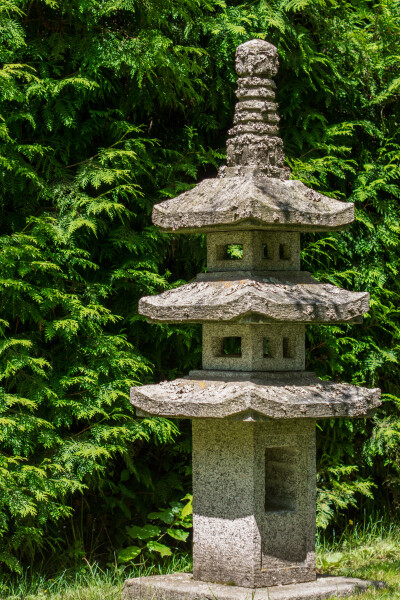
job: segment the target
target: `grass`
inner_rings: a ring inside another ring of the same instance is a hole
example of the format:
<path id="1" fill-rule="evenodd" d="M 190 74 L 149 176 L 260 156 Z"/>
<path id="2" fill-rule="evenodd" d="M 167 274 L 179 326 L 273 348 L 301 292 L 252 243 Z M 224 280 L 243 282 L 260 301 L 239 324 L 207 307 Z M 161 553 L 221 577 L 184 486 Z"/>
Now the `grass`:
<path id="1" fill-rule="evenodd" d="M 40 576 L 30 576 L 26 573 L 17 580 L 0 583 L 0 600 L 121 600 L 122 587 L 126 578 L 162 574 L 166 574 L 179 571 L 190 571 L 192 566 L 188 556 L 182 556 L 168 561 L 162 566 L 158 565 L 133 567 L 129 568 L 119 567 L 103 570 L 97 565 L 86 564 L 86 568 L 77 573 L 63 572 L 51 579 Z"/>
<path id="2" fill-rule="evenodd" d="M 337 539 L 328 542 L 321 536 L 317 541 L 317 572 L 325 574 L 338 575 L 378 581 L 383 581 L 386 585 L 386 589 L 372 589 L 361 595 L 363 600 L 387 600 L 400 599 L 400 527 L 396 524 L 387 524 L 380 521 L 361 525 L 349 525 L 345 532 Z M 360 600 L 360 594 L 346 597 L 350 600 Z"/>
<path id="3" fill-rule="evenodd" d="M 340 537 L 328 542 L 322 535 L 317 539 L 317 572 L 326 574 L 339 575 L 384 581 L 387 585 L 386 589 L 370 590 L 361 596 L 363 600 L 387 600 L 400 599 L 400 527 L 379 522 L 358 526 L 350 525 Z M 169 562 L 163 568 L 154 565 L 148 568 L 142 567 L 128 569 L 118 568 L 103 571 L 97 566 L 86 565 L 85 570 L 72 576 L 65 572 L 52 579 L 41 577 L 30 577 L 26 574 L 17 581 L 8 584 L 8 591 L 0 594 L 0 600 L 120 600 L 123 583 L 126 578 L 178 571 L 189 571 L 191 566 L 188 557 L 180 557 Z M 348 596 L 349 600 L 360 600 L 360 595 Z"/>

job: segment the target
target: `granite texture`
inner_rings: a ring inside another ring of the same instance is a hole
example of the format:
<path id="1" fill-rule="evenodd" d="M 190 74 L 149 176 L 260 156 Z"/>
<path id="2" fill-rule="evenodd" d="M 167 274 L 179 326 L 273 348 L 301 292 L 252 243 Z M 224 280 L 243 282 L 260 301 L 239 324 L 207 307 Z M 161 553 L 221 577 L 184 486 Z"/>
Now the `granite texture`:
<path id="1" fill-rule="evenodd" d="M 221 172 L 222 178 L 206 179 L 190 190 L 154 206 L 152 217 L 153 223 L 165 231 L 174 232 L 203 232 L 226 229 L 229 225 L 229 230 L 238 229 L 283 229 L 293 231 L 316 231 L 340 229 L 346 226 L 354 220 L 354 205 L 327 197 L 310 189 L 298 180 L 281 180 L 277 178 L 263 176 L 259 168 L 251 168 L 244 165 L 225 169 Z"/>
<path id="2" fill-rule="evenodd" d="M 275 97 L 276 86 L 275 82 L 267 77 L 256 77 L 247 76 L 237 78 L 237 86 L 236 95 L 239 100 L 260 99 L 274 101 Z"/>
<path id="3" fill-rule="evenodd" d="M 220 584 L 213 584 L 194 580 L 191 573 L 176 573 L 176 574 L 146 577 L 126 580 L 123 592 L 123 600 L 321 600 L 334 597 L 339 598 L 364 592 L 372 588 L 384 588 L 383 582 L 369 581 L 353 578 L 320 576 L 314 582 L 254 589 Z"/>
<path id="4" fill-rule="evenodd" d="M 264 132 L 277 128 L 275 124 L 279 121 L 278 117 L 266 114 L 245 112 L 240 113 L 236 110 L 234 121 L 234 126 L 231 131 L 236 136 L 228 140 L 226 145 L 227 155 L 227 167 L 233 167 L 237 165 L 257 166 L 265 177 L 275 177 L 281 179 L 289 179 L 289 170 L 284 166 L 285 156 L 283 150 L 283 144 L 279 138 L 266 138 Z M 255 125 L 264 125 L 268 127 L 263 130 L 258 133 Z"/>
<path id="5" fill-rule="evenodd" d="M 191 371 L 188 377 L 168 382 L 131 388 L 131 403 L 136 407 L 138 415 L 146 416 L 150 415 L 183 418 L 221 418 L 228 417 L 247 420 L 270 419 L 353 417 L 367 417 L 380 405 L 380 390 L 376 388 L 369 389 L 343 383 L 337 383 L 319 380 L 314 373 L 302 372 L 248 372 L 206 371 Z"/>
<path id="6" fill-rule="evenodd" d="M 192 422 L 193 473 L 193 575 L 196 580 L 224 583 L 251 588 L 315 580 L 315 490 L 316 482 L 315 459 L 315 422 L 311 420 L 261 422 L 197 419 Z"/>
<path id="7" fill-rule="evenodd" d="M 274 46 L 262 40 L 252 40 L 237 47 L 236 56 L 236 71 L 240 77 L 237 94 L 238 100 L 236 106 L 233 120 L 234 126 L 229 132 L 232 138 L 227 141 L 227 164 L 229 168 L 238 165 L 244 166 L 257 167 L 264 176 L 273 177 L 284 180 L 290 178 L 290 170 L 286 167 L 284 150 L 282 141 L 278 136 L 279 131 L 278 127 L 279 121 L 278 106 L 274 101 L 274 93 L 270 78 L 276 74 L 278 69 L 278 52 Z"/>
<path id="8" fill-rule="evenodd" d="M 267 123 L 260 120 L 256 120 L 252 121 L 248 121 L 240 122 L 235 125 L 228 132 L 230 135 L 253 134 L 260 136 L 270 136 L 277 135 L 279 131 L 278 126 Z M 271 171 L 277 161 L 281 158 L 283 150 L 283 141 L 279 138 L 270 138 L 266 141 L 264 137 L 263 145 L 268 144 L 268 148 L 271 153 L 275 154 L 275 157 L 269 160 L 268 168 L 271 174 L 269 176 L 273 176 Z M 258 172 L 263 175 L 265 175 L 265 168 L 259 167 Z M 231 140 L 227 140 L 227 146 L 230 144 Z M 288 179 L 288 177 L 282 177 L 282 179 Z M 222 174 L 225 171 L 221 171 Z"/>
<path id="9" fill-rule="evenodd" d="M 217 232 L 207 234 L 207 272 L 219 272 L 251 270 L 270 271 L 300 271 L 300 234 L 296 232 L 277 232 L 250 230 L 249 231 Z M 242 245 L 243 258 L 229 258 L 228 250 L 231 245 Z"/>
<path id="10" fill-rule="evenodd" d="M 305 370 L 305 324 L 253 325 L 243 324 L 209 323 L 203 325 L 203 342 L 202 363 L 203 369 L 250 371 L 294 371 Z M 241 354 L 232 354 L 226 352 L 230 349 L 225 344 L 233 338 L 239 341 Z"/>
<path id="11" fill-rule="evenodd" d="M 251 77 L 256 76 L 273 77 L 278 73 L 279 63 L 277 48 L 265 40 L 258 39 L 254 39 L 238 46 L 236 50 L 235 63 L 236 71 L 239 76 L 249 76 Z"/>
<path id="12" fill-rule="evenodd" d="M 369 310 L 369 294 L 365 292 L 350 292 L 329 284 L 320 283 L 307 272 L 282 272 L 238 271 L 234 273 L 208 273 L 198 275 L 193 282 L 157 295 L 144 297 L 139 300 L 139 313 L 156 322 L 185 322 L 230 321 L 252 323 L 295 322 L 312 323 L 334 323 L 359 322 L 358 318 Z"/>

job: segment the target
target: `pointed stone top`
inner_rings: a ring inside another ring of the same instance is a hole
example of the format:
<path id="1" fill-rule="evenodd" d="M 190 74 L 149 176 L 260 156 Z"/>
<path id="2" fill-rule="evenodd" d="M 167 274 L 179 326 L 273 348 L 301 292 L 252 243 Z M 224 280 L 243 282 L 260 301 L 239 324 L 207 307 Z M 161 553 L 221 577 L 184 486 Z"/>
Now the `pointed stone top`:
<path id="1" fill-rule="evenodd" d="M 251 76 L 273 77 L 277 74 L 279 65 L 277 48 L 271 44 L 261 39 L 254 39 L 238 46 L 236 52 L 236 72 L 240 77 Z"/>

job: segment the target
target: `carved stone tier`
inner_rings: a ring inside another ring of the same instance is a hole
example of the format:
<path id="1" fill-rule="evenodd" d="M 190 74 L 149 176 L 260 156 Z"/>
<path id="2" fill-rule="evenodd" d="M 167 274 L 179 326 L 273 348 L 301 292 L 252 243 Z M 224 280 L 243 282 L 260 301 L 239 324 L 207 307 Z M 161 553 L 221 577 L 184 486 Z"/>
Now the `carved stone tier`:
<path id="1" fill-rule="evenodd" d="M 279 420 L 260 423 L 211 419 L 197 419 L 192 422 L 193 440 L 193 576 L 197 580 L 230 584 L 252 588 L 288 584 L 294 581 L 313 581 L 315 577 L 315 422 L 311 420 Z"/>
<path id="2" fill-rule="evenodd" d="M 281 272 L 240 271 L 233 273 L 210 273 L 198 275 L 193 282 L 157 295 L 144 297 L 139 301 L 139 312 L 154 322 L 187 322 L 232 321 L 246 323 L 288 322 L 319 323 L 335 323 L 360 322 L 359 317 L 369 310 L 369 294 L 365 292 L 352 292 L 338 288 L 330 284 L 323 284 L 314 279 L 309 273 L 289 271 Z"/>
<path id="3" fill-rule="evenodd" d="M 335 383 L 321 380 L 312 372 L 236 372 L 203 370 L 190 372 L 188 377 L 168 382 L 131 388 L 131 401 L 140 416 L 152 415 L 179 418 L 218 418 L 235 417 L 241 420 L 280 419 L 290 419 L 305 418 L 317 419 L 337 417 L 367 417 L 380 403 L 380 390 L 360 387 L 343 383 Z"/>
<path id="4" fill-rule="evenodd" d="M 258 167 L 227 167 L 224 172 L 226 176 L 221 178 L 204 180 L 192 189 L 176 197 L 163 202 L 154 207 L 152 217 L 153 222 L 166 232 L 206 232 L 229 227 L 230 231 L 234 229 L 266 229 L 283 228 L 288 231 L 315 231 L 341 229 L 354 220 L 354 205 L 329 198 L 307 187 L 298 180 L 283 180 L 262 176 Z"/>
<path id="5" fill-rule="evenodd" d="M 305 371 L 305 327 L 303 323 L 267 324 L 259 324 L 217 323 L 203 323 L 203 339 L 202 366 L 204 370 L 239 371 Z"/>
<path id="6" fill-rule="evenodd" d="M 207 234 L 207 272 L 216 271 L 222 272 L 227 271 L 243 271 L 247 270 L 270 271 L 300 271 L 300 232 L 290 232 L 247 230 L 248 231 L 216 232 Z M 240 254 L 235 257 L 230 256 L 232 249 L 238 250 Z"/>
<path id="7" fill-rule="evenodd" d="M 237 48 L 236 59 L 236 70 L 239 76 L 237 94 L 239 102 L 235 105 L 234 126 L 228 133 L 233 137 L 227 141 L 227 167 L 238 166 L 257 166 L 262 174 L 267 177 L 275 177 L 281 179 L 289 179 L 290 171 L 285 164 L 285 157 L 282 139 L 278 137 L 279 131 L 278 126 L 280 119 L 278 113 L 278 105 L 274 102 L 275 96 L 275 84 L 270 78 L 275 76 L 278 70 L 278 56 L 276 48 L 267 42 L 259 40 L 253 40 Z"/>

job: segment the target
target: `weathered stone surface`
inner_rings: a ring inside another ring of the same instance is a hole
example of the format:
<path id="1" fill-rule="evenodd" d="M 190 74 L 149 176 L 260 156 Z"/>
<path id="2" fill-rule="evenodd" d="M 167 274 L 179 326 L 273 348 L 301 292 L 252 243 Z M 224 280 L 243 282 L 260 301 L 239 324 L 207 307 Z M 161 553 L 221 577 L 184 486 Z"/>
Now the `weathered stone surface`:
<path id="1" fill-rule="evenodd" d="M 274 322 L 334 323 L 351 322 L 369 310 L 369 294 L 365 292 L 350 292 L 331 285 L 318 282 L 308 273 L 291 271 L 281 272 L 240 271 L 233 273 L 210 273 L 198 275 L 193 282 L 157 295 L 144 297 L 139 301 L 139 313 L 156 322 L 190 322 L 231 321 L 253 323 Z"/>
<path id="2" fill-rule="evenodd" d="M 203 232 L 227 228 L 232 229 L 284 229 L 288 231 L 317 231 L 343 228 L 354 220 L 354 205 L 329 198 L 308 188 L 301 181 L 283 180 L 261 176 L 261 168 L 242 167 L 226 169 L 222 178 L 204 180 L 191 190 L 154 206 L 152 217 L 154 223 L 165 231 L 176 232 Z"/>
<path id="3" fill-rule="evenodd" d="M 240 101 L 236 104 L 236 108 L 240 111 L 254 111 L 264 113 L 274 113 L 277 111 L 278 107 L 277 103 L 258 99 L 259 98 L 253 99 L 248 99 Z"/>
<path id="4" fill-rule="evenodd" d="M 266 123 L 275 124 L 279 124 L 279 116 L 274 113 L 267 110 L 262 110 L 254 111 L 250 109 L 247 110 L 238 106 L 235 112 L 235 115 L 233 121 L 235 125 L 249 121 L 261 121 Z M 243 145 L 248 145 L 248 140 L 243 140 Z M 255 140 L 255 143 L 259 142 L 260 144 L 261 140 Z M 228 159 L 229 157 L 229 146 L 228 149 Z M 229 140 L 228 143 L 232 141 L 233 140 Z M 244 102 L 239 104 L 245 104 Z M 237 164 L 243 164 L 242 162 Z M 258 164 L 257 162 L 254 164 Z"/>
<path id="5" fill-rule="evenodd" d="M 273 177 L 281 179 L 289 179 L 290 174 L 288 170 L 284 165 L 285 158 L 282 145 L 279 143 L 281 138 L 269 138 L 265 136 L 244 133 L 227 141 L 227 163 L 228 167 L 234 167 L 235 165 L 250 166 L 260 166 L 263 173 L 269 177 Z M 267 121 L 271 124 L 274 122 L 272 118 Z M 246 124 L 245 119 L 242 123 Z"/>
<path id="6" fill-rule="evenodd" d="M 263 40 L 258 39 L 254 39 L 238 46 L 236 52 L 236 62 L 235 60 L 236 72 L 241 76 L 258 76 L 273 77 L 277 74 L 279 64 L 277 48 L 271 44 Z"/>
<path id="7" fill-rule="evenodd" d="M 193 575 L 196 580 L 224 583 L 252 588 L 315 580 L 315 487 L 316 483 L 315 460 L 315 422 L 311 420 L 261 422 L 197 419 L 192 423 L 193 467 Z"/>
<path id="8" fill-rule="evenodd" d="M 253 89 L 251 88 L 257 89 L 261 87 L 266 87 L 269 89 L 276 90 L 277 87 L 275 82 L 273 79 L 269 79 L 265 77 L 254 77 L 246 76 L 244 77 L 239 77 L 237 80 L 238 92 L 241 93 L 246 89 Z"/>
<path id="9" fill-rule="evenodd" d="M 261 325 L 214 323 L 203 324 L 203 369 L 210 370 L 259 371 L 294 371 L 305 370 L 305 324 L 275 324 Z M 231 352 L 225 344 L 234 341 L 236 343 L 236 354 Z M 240 354 L 237 353 L 237 346 L 240 345 Z"/>
<path id="10" fill-rule="evenodd" d="M 160 416 L 193 419 L 194 579 L 188 574 L 127 580 L 123 600 L 251 600 L 301 600 L 343 596 L 365 589 L 374 583 L 342 578 L 315 578 L 315 419 L 370 416 L 380 402 L 380 390 L 319 380 L 314 373 L 305 372 L 305 323 L 357 323 L 370 306 L 368 293 L 350 292 L 314 280 L 309 273 L 300 272 L 300 232 L 344 229 L 354 218 L 354 205 L 328 198 L 289 178 L 282 141 L 278 136 L 279 115 L 272 78 L 278 70 L 277 48 L 266 42 L 254 40 L 237 47 L 236 66 L 239 75 L 234 122 L 227 145 L 227 166 L 220 167 L 218 179 L 205 180 L 191 190 L 153 207 L 153 222 L 167 232 L 207 232 L 208 273 L 179 288 L 140 299 L 139 312 L 155 322 L 203 322 L 203 369 L 175 381 L 132 388 L 130 397 L 138 416 Z"/>
<path id="11" fill-rule="evenodd" d="M 365 417 L 380 405 L 380 390 L 376 388 L 370 389 L 342 383 L 336 383 L 319 380 L 314 373 L 302 372 L 237 372 L 203 370 L 191 372 L 188 377 L 168 382 L 131 388 L 131 403 L 136 407 L 138 415 L 149 415 L 182 418 L 222 418 L 235 416 L 240 419 L 257 419 L 264 417 L 271 419 L 351 417 Z"/>
<path id="12" fill-rule="evenodd" d="M 175 573 L 177 574 L 146 577 L 126 580 L 123 592 L 123 600 L 320 600 L 337 597 L 343 597 L 364 592 L 369 589 L 386 587 L 382 582 L 369 581 L 353 578 L 320 576 L 313 582 L 263 588 L 251 589 L 243 587 L 209 583 L 194 580 L 191 573 Z"/>
<path id="13" fill-rule="evenodd" d="M 289 232 L 250 231 L 218 232 L 207 234 L 207 272 L 219 272 L 253 270 L 268 271 L 300 271 L 300 234 L 296 232 Z M 230 258 L 228 250 L 231 245 L 242 245 L 242 258 Z"/>
<path id="14" fill-rule="evenodd" d="M 270 44 L 257 40 L 253 40 L 238 47 L 236 53 L 236 68 L 238 75 L 245 75 L 239 79 L 238 84 L 237 96 L 239 101 L 236 105 L 233 121 L 234 126 L 229 133 L 233 138 L 227 141 L 227 166 L 233 166 L 237 165 L 258 166 L 263 175 L 284 180 L 290 178 L 290 170 L 285 165 L 285 159 L 282 140 L 277 136 L 279 132 L 277 126 L 280 120 L 278 113 L 278 106 L 274 101 L 274 86 L 268 77 L 274 75 L 278 68 L 278 58 L 277 49 Z"/>
<path id="15" fill-rule="evenodd" d="M 273 136 L 278 135 L 279 129 L 276 125 L 272 125 L 268 123 L 261 121 L 248 121 L 236 125 L 227 132 L 231 135 L 248 134 Z M 280 140 L 280 138 L 271 138 L 273 139 Z M 289 179 L 286 176 L 282 179 Z"/>
<path id="16" fill-rule="evenodd" d="M 275 92 L 276 86 L 274 81 L 266 79 L 256 78 L 239 78 L 237 81 L 237 86 L 236 95 L 239 100 L 250 99 L 260 99 L 273 101 L 275 98 Z"/>
<path id="17" fill-rule="evenodd" d="M 277 51 L 275 47 L 261 40 L 253 40 L 238 47 L 236 57 L 236 67 L 239 75 L 237 96 L 239 100 L 235 109 L 234 126 L 229 132 L 232 137 L 227 142 L 227 168 L 220 171 L 221 178 L 204 180 L 191 190 L 155 206 L 153 210 L 153 222 L 165 231 L 178 232 L 205 232 L 226 228 L 266 229 L 283 228 L 294 231 L 341 229 L 354 220 L 354 208 L 352 204 L 336 201 L 311 190 L 299 181 L 289 181 L 290 171 L 286 166 L 282 140 L 278 136 L 278 107 L 274 100 L 275 83 L 269 78 L 277 72 L 278 64 Z"/>

